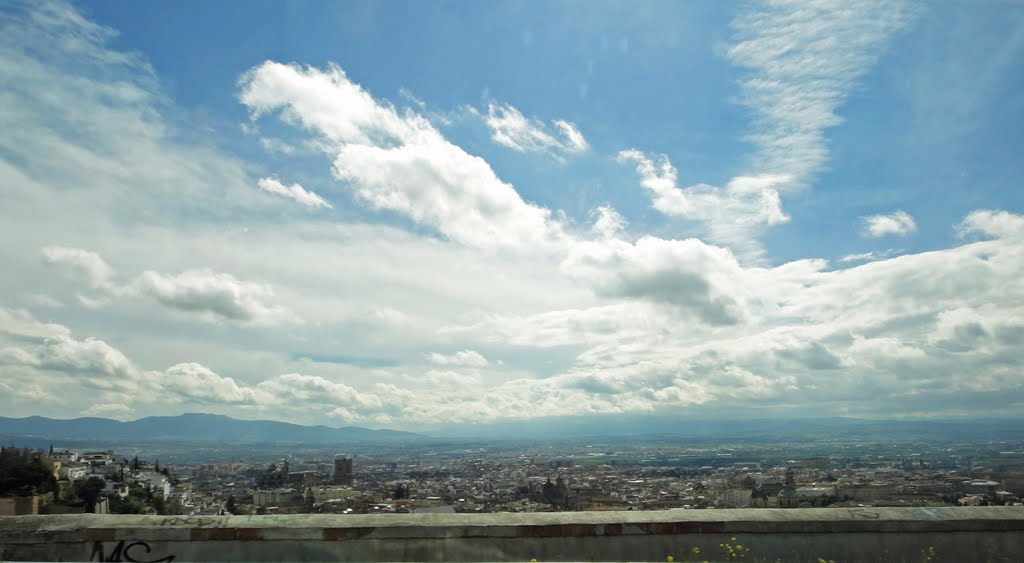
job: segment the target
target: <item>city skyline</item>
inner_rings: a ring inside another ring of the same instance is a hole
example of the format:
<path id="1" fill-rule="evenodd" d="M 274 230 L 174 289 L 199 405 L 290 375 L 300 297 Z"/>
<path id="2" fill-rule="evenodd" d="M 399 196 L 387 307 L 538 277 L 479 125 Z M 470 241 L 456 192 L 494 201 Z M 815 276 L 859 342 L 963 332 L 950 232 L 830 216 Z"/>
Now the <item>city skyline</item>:
<path id="1" fill-rule="evenodd" d="M 8 416 L 137 418 L 194 411 L 309 424 L 410 430 L 563 416 L 862 417 L 1018 416 L 1024 404 L 1020 367 L 1024 328 L 1024 166 L 1017 157 L 1024 125 L 1021 66 L 1023 6 L 821 1 L 764 3 L 336 4 L 254 2 L 205 6 L 96 2 L 10 3 L 0 8 L 0 187 L 0 257 L 0 409 Z"/>

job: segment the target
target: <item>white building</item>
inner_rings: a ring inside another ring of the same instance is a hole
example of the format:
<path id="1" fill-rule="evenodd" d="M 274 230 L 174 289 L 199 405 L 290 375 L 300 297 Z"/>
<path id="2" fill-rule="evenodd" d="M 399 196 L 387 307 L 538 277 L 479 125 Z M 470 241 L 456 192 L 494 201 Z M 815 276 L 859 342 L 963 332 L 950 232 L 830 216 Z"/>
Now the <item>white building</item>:
<path id="1" fill-rule="evenodd" d="M 171 484 L 169 479 L 162 474 L 151 471 L 137 472 L 132 476 L 132 480 L 150 491 L 155 495 L 159 495 L 166 500 L 169 496 L 171 492 Z"/>
<path id="2" fill-rule="evenodd" d="M 722 491 L 716 491 L 716 506 L 724 508 L 746 508 L 750 506 L 752 494 L 752 489 L 734 489 L 730 488 Z"/>
<path id="3" fill-rule="evenodd" d="M 88 473 L 88 466 L 76 463 L 70 463 L 66 464 L 62 464 L 58 471 L 58 478 L 73 481 L 77 479 L 86 477 Z"/>
<path id="4" fill-rule="evenodd" d="M 64 450 L 62 451 L 56 451 L 49 455 L 52 459 L 59 461 L 63 464 L 74 462 L 78 462 L 78 453 L 68 450 Z"/>
<path id="5" fill-rule="evenodd" d="M 253 492 L 253 502 L 255 506 L 262 507 L 296 505 L 302 504 L 304 500 L 301 493 L 294 489 L 289 488 L 287 489 L 257 490 Z"/>
<path id="6" fill-rule="evenodd" d="M 114 456 L 112 451 L 102 451 L 100 452 L 85 452 L 79 456 L 79 460 L 90 465 L 107 465 L 114 462 Z"/>

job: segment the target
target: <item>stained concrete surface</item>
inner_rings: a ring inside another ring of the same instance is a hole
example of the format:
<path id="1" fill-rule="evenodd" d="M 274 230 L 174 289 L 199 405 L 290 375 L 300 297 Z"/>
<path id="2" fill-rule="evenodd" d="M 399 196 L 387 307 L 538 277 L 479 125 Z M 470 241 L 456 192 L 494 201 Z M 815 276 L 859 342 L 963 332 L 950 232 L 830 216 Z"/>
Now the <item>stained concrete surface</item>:
<path id="1" fill-rule="evenodd" d="M 953 507 L 945 508 L 866 508 L 675 510 L 648 512 L 574 512 L 552 513 L 222 516 L 61 515 L 0 517 L 0 559 L 58 561 L 519 561 L 664 561 L 671 555 L 675 561 L 743 559 L 749 561 L 924 561 L 1024 561 L 1024 507 Z"/>

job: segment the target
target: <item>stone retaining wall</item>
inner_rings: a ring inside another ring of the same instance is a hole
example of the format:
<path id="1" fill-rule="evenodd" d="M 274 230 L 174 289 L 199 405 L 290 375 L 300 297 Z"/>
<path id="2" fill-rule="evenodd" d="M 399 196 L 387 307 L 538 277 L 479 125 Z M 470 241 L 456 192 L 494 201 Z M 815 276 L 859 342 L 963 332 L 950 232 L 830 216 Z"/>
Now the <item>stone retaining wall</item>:
<path id="1" fill-rule="evenodd" d="M 568 561 L 665 561 L 670 556 L 676 561 L 722 561 L 734 557 L 749 561 L 1024 561 L 1024 507 L 944 508 L 869 508 L 678 510 L 651 512 L 584 512 L 513 514 L 478 514 L 296 515 L 213 517 L 185 516 L 61 515 L 0 517 L 0 560 L 153 561 L 491 561 L 509 560 Z"/>

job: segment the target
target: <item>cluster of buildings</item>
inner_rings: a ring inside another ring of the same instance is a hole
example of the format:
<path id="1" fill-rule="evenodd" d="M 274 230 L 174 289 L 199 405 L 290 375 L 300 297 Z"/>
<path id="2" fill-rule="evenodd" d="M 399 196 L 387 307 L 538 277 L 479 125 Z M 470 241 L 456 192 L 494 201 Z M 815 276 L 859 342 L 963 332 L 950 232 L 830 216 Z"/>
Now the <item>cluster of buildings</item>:
<path id="1" fill-rule="evenodd" d="M 1022 503 L 1019 495 L 1024 481 L 1010 483 L 990 479 L 991 471 L 979 466 L 966 470 L 907 467 L 899 461 L 880 461 L 846 467 L 839 461 L 820 457 L 768 465 L 758 462 L 720 463 L 695 467 L 651 464 L 605 463 L 588 457 L 546 457 L 507 453 L 482 457 L 451 455 L 443 459 L 414 456 L 394 460 L 341 456 L 332 459 L 284 459 L 261 467 L 208 465 L 179 468 L 194 478 L 191 485 L 216 498 L 235 498 L 233 513 L 271 514 L 280 513 L 473 512 L 527 512 L 577 510 L 642 510 L 737 508 L 784 508 L 838 506 L 926 506 Z"/>
<path id="2" fill-rule="evenodd" d="M 59 505 L 78 480 L 96 477 L 104 481 L 103 495 L 95 510 L 102 513 L 119 507 L 117 500 L 145 491 L 147 512 L 165 514 L 409 513 L 414 512 L 509 512 L 819 507 L 830 506 L 927 506 L 1020 504 L 1024 486 L 1024 472 L 1007 474 L 978 465 L 930 464 L 880 456 L 866 462 L 819 456 L 783 461 L 736 461 L 727 453 L 702 458 L 631 452 L 554 451 L 520 450 L 417 452 L 400 455 L 328 456 L 290 455 L 272 462 L 178 463 L 171 467 L 118 456 L 110 451 L 86 452 L 52 451 L 48 456 L 59 485 L 52 501 Z"/>
<path id="3" fill-rule="evenodd" d="M 115 454 L 112 450 L 79 452 L 66 449 L 55 451 L 51 448 L 49 452 L 35 453 L 51 471 L 55 482 L 54 489 L 43 494 L 34 494 L 27 497 L 14 497 L 0 498 L 0 515 L 45 514 L 84 512 L 107 513 L 118 510 L 119 502 L 130 498 L 133 494 L 140 497 L 139 507 L 148 514 L 197 514 L 207 509 L 207 505 L 201 497 L 194 496 L 189 486 L 176 481 L 168 468 L 161 469 L 159 465 L 135 458 L 131 460 Z M 95 491 L 96 498 L 91 504 L 83 498 L 82 483 L 103 485 Z"/>

